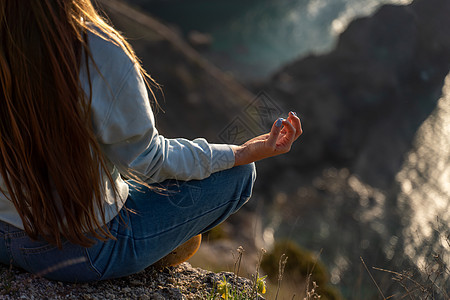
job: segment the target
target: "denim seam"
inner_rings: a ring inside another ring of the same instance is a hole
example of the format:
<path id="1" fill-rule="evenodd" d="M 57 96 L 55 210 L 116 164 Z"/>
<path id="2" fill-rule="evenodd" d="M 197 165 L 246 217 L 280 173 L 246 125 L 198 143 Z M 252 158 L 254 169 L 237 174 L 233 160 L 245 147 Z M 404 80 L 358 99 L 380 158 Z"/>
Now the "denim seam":
<path id="1" fill-rule="evenodd" d="M 94 265 L 91 258 L 89 253 L 87 249 L 85 248 L 84 250 L 86 257 L 88 261 L 87 260 L 88 267 L 92 269 L 96 274 L 97 272 L 97 279 L 101 279 L 103 275 L 102 274 Z"/>
<path id="2" fill-rule="evenodd" d="M 11 251 L 11 240 L 6 233 L 5 238 L 5 244 L 7 251 L 9 257 L 10 265 L 14 265 L 14 257 L 12 252 Z"/>
<path id="3" fill-rule="evenodd" d="M 6 237 L 11 238 L 21 238 L 29 235 L 24 231 L 16 231 L 18 232 L 14 232 L 10 233 L 11 232 L 5 233 L 5 235 Z"/>
<path id="4" fill-rule="evenodd" d="M 47 244 L 42 246 L 29 248 L 25 247 L 21 247 L 19 248 L 22 254 L 25 255 L 31 254 L 31 255 L 35 254 L 39 254 L 48 252 L 57 248 L 57 246 L 51 244 Z M 64 241 L 61 246 L 63 246 L 69 243 L 68 241 Z"/>

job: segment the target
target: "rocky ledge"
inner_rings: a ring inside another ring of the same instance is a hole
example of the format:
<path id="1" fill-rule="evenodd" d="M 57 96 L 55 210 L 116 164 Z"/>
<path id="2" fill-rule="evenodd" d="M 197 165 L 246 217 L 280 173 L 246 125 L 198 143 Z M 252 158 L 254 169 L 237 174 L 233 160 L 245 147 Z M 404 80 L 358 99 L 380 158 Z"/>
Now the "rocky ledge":
<path id="1" fill-rule="evenodd" d="M 127 277 L 111 280 L 106 280 L 88 284 L 84 283 L 76 284 L 50 281 L 16 269 L 10 269 L 0 264 L 0 299 L 90 299 L 138 299 L 142 300 L 151 299 L 217 299 L 221 297 L 211 297 L 218 284 L 226 278 L 227 282 L 231 283 L 232 290 L 252 292 L 251 281 L 228 272 L 215 273 L 198 268 L 194 268 L 188 263 L 184 263 L 178 266 L 159 270 L 148 268 L 141 272 Z"/>

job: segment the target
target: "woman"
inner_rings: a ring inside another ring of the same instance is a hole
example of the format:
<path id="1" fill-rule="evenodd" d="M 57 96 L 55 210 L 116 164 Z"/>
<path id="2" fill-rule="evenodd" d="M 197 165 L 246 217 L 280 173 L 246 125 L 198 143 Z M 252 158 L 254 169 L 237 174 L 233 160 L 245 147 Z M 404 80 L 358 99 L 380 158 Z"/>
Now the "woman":
<path id="1" fill-rule="evenodd" d="M 209 143 L 205 140 L 167 139 L 157 133 L 145 83 L 157 86 L 143 70 L 128 43 L 97 14 L 89 0 L 16 0 L 0 2 L 0 80 L 1 84 L 0 127 L 0 261 L 51 279 L 74 282 L 115 278 L 135 273 L 158 261 L 162 266 L 179 263 L 192 255 L 199 243 L 199 235 L 217 225 L 237 210 L 249 199 L 255 177 L 254 161 L 288 152 L 292 144 L 302 132 L 300 121 L 293 112 L 285 119 L 276 120 L 270 132 L 252 139 L 240 146 Z M 175 248 L 179 249 L 177 258 L 168 254 Z M 131 179 L 124 182 L 122 176 Z"/>

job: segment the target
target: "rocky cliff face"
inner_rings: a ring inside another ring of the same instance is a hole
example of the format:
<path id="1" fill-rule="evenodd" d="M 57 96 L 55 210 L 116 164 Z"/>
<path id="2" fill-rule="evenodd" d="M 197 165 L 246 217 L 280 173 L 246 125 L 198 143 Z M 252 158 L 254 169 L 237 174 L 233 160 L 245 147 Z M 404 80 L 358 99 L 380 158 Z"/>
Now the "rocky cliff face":
<path id="1" fill-rule="evenodd" d="M 325 162 L 335 165 L 349 167 L 363 179 L 378 187 L 385 188 L 389 187 L 403 160 L 403 156 L 410 147 L 412 139 L 417 129 L 434 108 L 439 99 L 445 76 L 449 73 L 450 61 L 450 41 L 448 37 L 450 25 L 450 2 L 445 0 L 418 0 L 407 6 L 383 6 L 374 16 L 355 20 L 339 38 L 336 48 L 327 55 L 310 56 L 288 65 L 273 76 L 270 82 L 259 87 L 266 90 L 273 98 L 298 111 L 303 118 L 304 132 L 301 146 L 294 147 L 295 165 L 315 168 Z"/>

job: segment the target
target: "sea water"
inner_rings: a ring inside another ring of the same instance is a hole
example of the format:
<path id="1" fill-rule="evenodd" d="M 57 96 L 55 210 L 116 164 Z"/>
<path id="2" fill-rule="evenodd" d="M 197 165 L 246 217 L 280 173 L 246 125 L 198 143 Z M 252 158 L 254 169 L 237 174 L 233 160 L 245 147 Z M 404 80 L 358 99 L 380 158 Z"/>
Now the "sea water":
<path id="1" fill-rule="evenodd" d="M 152 14 L 164 20 L 177 26 L 186 36 L 193 30 L 211 35 L 212 41 L 210 49 L 202 53 L 223 70 L 242 80 L 264 79 L 283 65 L 311 53 L 322 53 L 332 49 L 338 36 L 346 27 L 351 20 L 355 18 L 369 15 L 383 4 L 408 4 L 413 0 L 255 0 L 229 0 L 225 1 L 197 0 L 190 0 L 154 1 L 146 4 L 144 0 L 127 0 L 143 7 Z"/>

